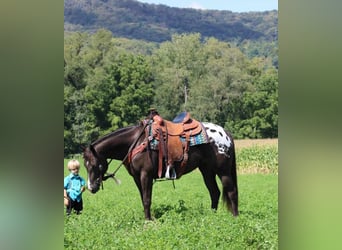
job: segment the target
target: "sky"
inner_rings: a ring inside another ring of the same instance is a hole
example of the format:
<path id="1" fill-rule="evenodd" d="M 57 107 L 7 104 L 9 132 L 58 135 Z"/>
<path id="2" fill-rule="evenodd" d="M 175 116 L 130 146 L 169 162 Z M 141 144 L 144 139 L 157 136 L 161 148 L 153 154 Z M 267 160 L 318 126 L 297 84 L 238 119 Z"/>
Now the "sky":
<path id="1" fill-rule="evenodd" d="M 188 8 L 203 9 L 226 10 L 237 12 L 261 11 L 272 10 L 278 10 L 278 0 L 137 0 L 141 2 L 153 4 L 163 4 L 171 7 Z"/>

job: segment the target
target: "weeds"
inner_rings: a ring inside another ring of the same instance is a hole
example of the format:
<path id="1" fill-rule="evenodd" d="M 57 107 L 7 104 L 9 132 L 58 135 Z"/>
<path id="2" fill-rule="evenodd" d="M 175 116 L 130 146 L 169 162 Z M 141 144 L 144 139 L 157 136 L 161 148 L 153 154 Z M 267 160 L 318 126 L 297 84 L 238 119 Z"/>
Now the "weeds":
<path id="1" fill-rule="evenodd" d="M 216 212 L 210 209 L 210 203 L 209 194 L 206 190 L 200 173 L 196 171 L 177 181 L 176 191 L 167 183 L 160 183 L 154 190 L 154 195 L 152 205 L 152 214 L 155 219 L 150 222 L 145 222 L 140 197 L 134 183 L 130 183 L 130 176 L 121 173 L 123 184 L 119 186 L 112 186 L 115 182 L 107 184 L 105 189 L 94 196 L 88 192 L 84 194 L 84 211 L 82 215 L 65 217 L 64 226 L 64 249 L 278 249 L 278 214 L 277 191 L 277 176 L 271 175 L 239 175 L 239 205 L 240 215 L 235 219 L 226 209 L 222 203 Z M 135 196 L 139 199 L 131 199 Z"/>
<path id="2" fill-rule="evenodd" d="M 237 160 L 237 167 L 239 173 L 251 173 L 278 174 L 278 146 L 252 146 L 250 147 L 242 148 L 236 150 Z"/>

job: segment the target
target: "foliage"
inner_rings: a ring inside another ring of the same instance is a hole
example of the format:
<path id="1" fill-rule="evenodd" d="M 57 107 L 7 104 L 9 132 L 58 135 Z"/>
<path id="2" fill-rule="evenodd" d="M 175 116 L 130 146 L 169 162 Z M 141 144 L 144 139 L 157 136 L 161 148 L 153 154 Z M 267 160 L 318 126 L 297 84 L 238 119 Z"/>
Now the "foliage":
<path id="1" fill-rule="evenodd" d="M 176 35 L 172 36 L 172 40 L 161 44 L 159 48 L 152 49 L 150 54 L 126 51 L 129 47 L 121 45 L 120 39 L 113 38 L 110 32 L 102 29 L 93 34 L 79 33 L 68 34 L 65 38 L 64 63 L 65 70 L 64 81 L 64 129 L 65 155 L 79 153 L 82 144 L 87 144 L 98 137 L 116 129 L 135 123 L 146 115 L 149 107 L 154 106 L 165 119 L 171 120 L 178 113 L 185 110 L 189 111 L 194 118 L 201 121 L 209 121 L 223 126 L 233 134 L 235 138 L 274 138 L 278 136 L 278 72 L 268 61 L 257 57 L 250 59 L 236 47 L 228 43 L 222 42 L 214 38 L 203 39 L 199 33 Z"/>
<path id="2" fill-rule="evenodd" d="M 278 50 L 277 41 L 268 41 L 262 38 L 261 39 L 255 40 L 245 40 L 240 43 L 237 43 L 237 45 L 241 50 L 244 54 L 246 54 L 248 58 L 261 57 L 266 59 L 264 60 L 269 60 L 269 64 L 271 64 L 278 68 Z"/>
<path id="3" fill-rule="evenodd" d="M 266 71 L 265 74 L 261 74 L 261 71 L 254 67 L 253 72 L 257 71 L 251 86 L 243 92 L 236 98 L 229 103 L 229 109 L 228 118 L 225 126 L 229 128 L 236 138 L 278 138 L 278 80 L 277 72 L 273 70 Z"/>
<path id="4" fill-rule="evenodd" d="M 111 130 L 131 124 L 136 123 L 151 105 L 153 92 L 152 85 L 153 80 L 150 69 L 145 57 L 141 55 L 135 55 L 124 50 L 120 50 L 113 46 L 113 39 L 111 33 L 105 30 L 100 30 L 93 35 L 81 33 L 71 34 L 65 38 L 65 44 L 64 59 L 65 63 L 64 92 L 64 130 L 65 154 L 75 153 L 80 152 L 80 145 L 86 144 Z"/>
<path id="5" fill-rule="evenodd" d="M 204 74 L 203 69 L 205 62 L 203 55 L 201 52 L 203 46 L 200 41 L 200 34 L 183 35 L 174 35 L 171 42 L 166 42 L 161 44 L 160 49 L 156 50 L 152 57 L 152 65 L 155 81 L 155 91 L 156 93 L 154 102 L 163 116 L 168 119 L 172 119 L 174 115 L 188 108 L 187 107 L 185 101 L 186 96 L 200 76 Z"/>
<path id="6" fill-rule="evenodd" d="M 136 122 L 143 114 L 147 112 L 148 108 L 152 102 L 153 93 L 152 84 L 152 78 L 149 67 L 142 56 L 124 55 L 119 57 L 115 63 L 111 65 L 108 74 L 109 78 L 107 79 L 109 82 L 113 82 L 113 87 L 116 94 L 110 105 L 110 109 L 108 116 L 111 122 L 111 128 L 114 129 L 120 128 Z"/>
<path id="7" fill-rule="evenodd" d="M 93 33 L 100 28 L 104 28 L 111 31 L 114 36 L 160 43 L 171 40 L 173 34 L 194 33 L 200 33 L 203 38 L 214 37 L 219 40 L 236 44 L 242 50 L 251 58 L 256 56 L 260 57 L 265 56 L 273 61 L 273 65 L 278 66 L 277 46 L 278 34 L 277 30 L 278 24 L 278 11 L 251 12 L 239 13 L 230 11 L 208 10 L 197 10 L 189 8 L 173 8 L 163 5 L 158 5 L 143 3 L 132 0 L 94 0 L 90 1 L 82 0 L 66 0 L 64 3 L 64 31 L 77 31 Z"/>
<path id="8" fill-rule="evenodd" d="M 125 169 L 121 169 L 116 175 L 123 182 L 119 186 L 109 179 L 104 184 L 104 189 L 94 195 L 89 192 L 83 193 L 84 209 L 82 214 L 78 216 L 73 214 L 69 217 L 65 216 L 64 221 L 64 249 L 71 249 L 278 249 L 278 181 L 277 176 L 272 174 L 264 175 L 258 174 L 250 175 L 238 174 L 239 196 L 239 206 L 240 214 L 237 218 L 233 218 L 221 203 L 216 213 L 210 209 L 210 200 L 209 195 L 199 171 L 195 170 L 175 182 L 176 189 L 173 189 L 171 182 L 158 182 L 154 184 L 152 211 L 155 220 L 151 222 L 145 222 L 140 196 L 132 178 Z M 118 163 L 113 161 L 110 166 L 110 171 L 114 170 Z M 86 170 L 82 166 L 80 175 L 86 177 Z M 243 161 L 241 157 L 238 164 Z M 65 167 L 65 176 L 67 171 Z"/>
<path id="9" fill-rule="evenodd" d="M 249 60 L 240 50 L 214 38 L 207 39 L 203 44 L 199 33 L 188 35 L 174 35 L 171 42 L 162 43 L 159 50 L 156 50 L 152 57 L 152 67 L 154 72 L 156 96 L 154 102 L 166 119 L 171 119 L 176 114 L 185 110 L 190 111 L 193 116 L 202 121 L 209 121 L 220 124 L 225 124 L 225 128 L 231 131 L 236 138 L 256 138 L 277 137 L 277 102 L 278 94 L 277 73 L 276 69 L 269 69 L 270 65 L 262 59 Z"/>

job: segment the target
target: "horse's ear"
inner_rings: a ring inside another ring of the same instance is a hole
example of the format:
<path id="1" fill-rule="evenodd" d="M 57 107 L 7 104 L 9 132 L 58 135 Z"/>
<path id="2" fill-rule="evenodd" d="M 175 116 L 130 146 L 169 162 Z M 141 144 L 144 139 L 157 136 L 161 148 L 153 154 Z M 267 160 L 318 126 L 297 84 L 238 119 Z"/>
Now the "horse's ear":
<path id="1" fill-rule="evenodd" d="M 80 145 L 80 148 L 83 150 L 81 151 L 85 151 L 86 147 L 85 145 Z"/>

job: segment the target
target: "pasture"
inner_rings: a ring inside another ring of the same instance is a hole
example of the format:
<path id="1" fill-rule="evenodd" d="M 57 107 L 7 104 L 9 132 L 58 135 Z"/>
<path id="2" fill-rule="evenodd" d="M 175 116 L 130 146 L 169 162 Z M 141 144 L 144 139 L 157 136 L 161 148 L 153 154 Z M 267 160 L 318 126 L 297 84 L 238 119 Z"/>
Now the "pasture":
<path id="1" fill-rule="evenodd" d="M 87 191 L 83 194 L 84 208 L 82 215 L 64 216 L 64 249 L 71 249 L 278 249 L 278 153 L 277 140 L 271 141 L 242 141 L 236 140 L 236 147 L 238 171 L 239 205 L 240 215 L 234 219 L 221 202 L 217 212 L 210 210 L 210 198 L 199 171 L 196 170 L 175 181 L 175 190 L 171 181 L 156 182 L 153 189 L 152 214 L 155 220 L 151 222 L 145 222 L 143 209 L 138 191 L 133 180 L 122 166 L 116 176 L 123 182 L 120 186 L 111 180 L 104 181 L 104 189 L 94 195 Z M 80 175 L 86 179 L 86 171 L 84 167 L 82 158 L 78 158 L 82 165 Z M 113 171 L 120 162 L 113 161 L 109 168 L 109 172 Z M 66 164 L 68 159 L 64 159 L 64 175 L 68 175 Z"/>

